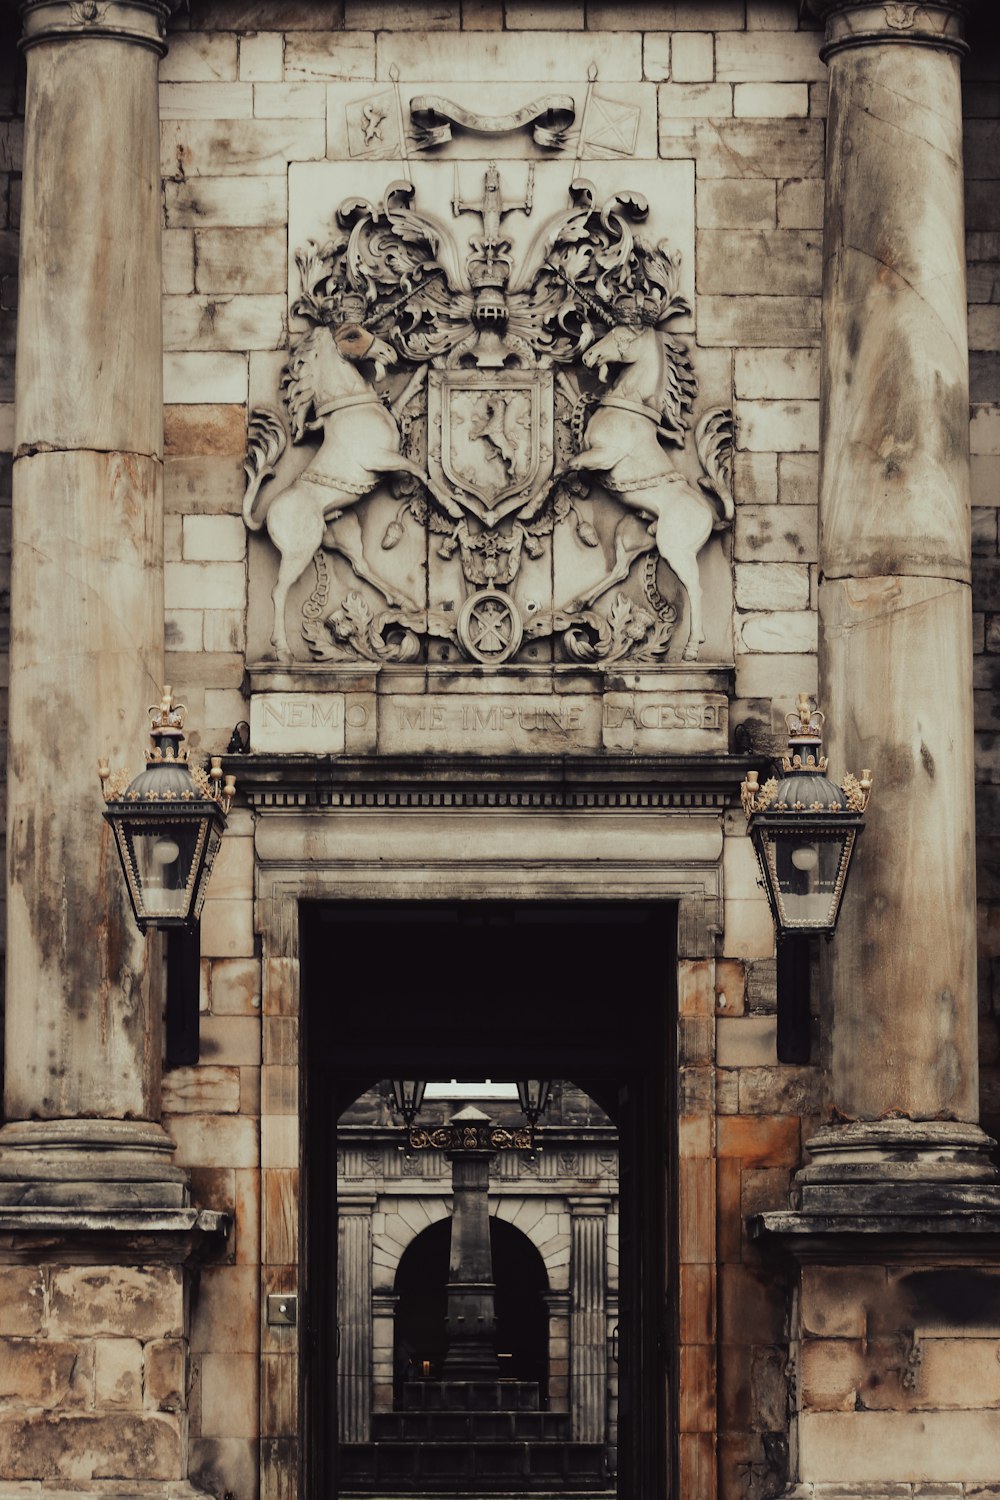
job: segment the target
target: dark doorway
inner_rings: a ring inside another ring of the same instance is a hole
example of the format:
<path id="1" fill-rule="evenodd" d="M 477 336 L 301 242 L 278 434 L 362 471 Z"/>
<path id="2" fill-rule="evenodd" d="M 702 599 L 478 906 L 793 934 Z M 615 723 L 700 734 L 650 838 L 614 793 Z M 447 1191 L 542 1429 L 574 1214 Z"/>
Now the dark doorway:
<path id="1" fill-rule="evenodd" d="M 306 1253 L 302 1277 L 311 1335 L 303 1341 L 306 1454 L 305 1495 L 311 1500 L 337 1496 L 335 1158 L 338 1116 L 363 1092 L 385 1077 L 414 1076 L 430 1079 L 539 1076 L 571 1079 L 604 1109 L 618 1130 L 621 1156 L 621 1318 L 616 1350 L 619 1368 L 619 1495 L 630 1500 L 653 1500 L 669 1493 L 674 1467 L 672 1376 L 676 1300 L 666 1248 L 673 1216 L 673 1115 L 667 1082 L 674 1077 L 676 942 L 675 907 L 649 903 L 467 902 L 302 905 L 302 1048 L 305 1100 L 303 1205 Z"/>

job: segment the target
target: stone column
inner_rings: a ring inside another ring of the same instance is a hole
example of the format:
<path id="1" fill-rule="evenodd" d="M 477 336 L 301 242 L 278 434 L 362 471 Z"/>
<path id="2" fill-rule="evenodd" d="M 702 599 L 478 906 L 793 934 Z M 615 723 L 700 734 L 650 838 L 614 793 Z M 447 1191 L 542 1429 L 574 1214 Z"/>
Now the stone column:
<path id="1" fill-rule="evenodd" d="M 832 1020 L 832 1104 L 849 1123 L 822 1131 L 810 1145 L 814 1165 L 801 1174 L 804 1208 L 813 1182 L 904 1175 L 973 1179 L 986 1175 L 978 1119 L 967 356 L 960 67 L 962 0 L 928 4 L 860 4 L 853 0 L 813 0 L 826 21 L 829 88 L 823 320 L 820 530 L 821 705 L 828 715 L 830 763 L 837 773 L 874 767 L 875 788 L 836 938 L 824 954 Z"/>
<path id="2" fill-rule="evenodd" d="M 370 1196 L 362 1198 L 338 1198 L 338 1359 L 337 1368 L 339 1437 L 341 1442 L 369 1442 L 372 1404 L 373 1356 L 372 1268 L 372 1212 L 376 1200 Z"/>
<path id="3" fill-rule="evenodd" d="M 607 1330 L 606 1305 L 607 1252 L 606 1247 L 607 1201 L 572 1197 L 568 1199 L 571 1214 L 570 1307 L 570 1391 L 571 1435 L 574 1442 L 603 1443 L 606 1435 Z"/>
<path id="4" fill-rule="evenodd" d="M 0 1182 L 0 1201 L 38 1202 L 85 1198 L 85 1182 L 100 1177 L 134 1184 L 121 1190 L 129 1204 L 179 1202 L 184 1190 L 159 1123 L 159 1026 L 150 973 L 160 948 L 137 931 L 102 808 L 95 768 L 99 753 L 137 769 L 146 739 L 146 706 L 158 700 L 162 679 L 162 406 L 160 189 L 157 78 L 170 0 L 22 0 L 27 87 L 14 461 L 8 856 L 5 1128 L 0 1135 L 0 1179 L 27 1179 L 35 1188 Z M 74 1188 L 37 1186 L 55 1177 Z"/>

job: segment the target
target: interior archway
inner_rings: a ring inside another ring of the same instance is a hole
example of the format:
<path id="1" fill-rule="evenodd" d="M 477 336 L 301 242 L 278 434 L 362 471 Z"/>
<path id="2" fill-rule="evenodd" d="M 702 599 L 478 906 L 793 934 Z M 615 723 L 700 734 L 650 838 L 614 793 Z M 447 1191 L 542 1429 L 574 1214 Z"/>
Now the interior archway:
<path id="1" fill-rule="evenodd" d="M 490 1232 L 494 1279 L 496 1287 L 497 1350 L 503 1379 L 537 1382 L 545 1402 L 548 1366 L 548 1316 L 544 1295 L 550 1286 L 542 1257 L 527 1236 L 514 1226 L 491 1215 Z M 447 1346 L 445 1322 L 451 1218 L 433 1224 L 419 1234 L 404 1251 L 397 1269 L 394 1290 L 398 1298 L 394 1328 L 394 1396 L 398 1405 L 406 1379 L 441 1378 L 441 1366 Z"/>

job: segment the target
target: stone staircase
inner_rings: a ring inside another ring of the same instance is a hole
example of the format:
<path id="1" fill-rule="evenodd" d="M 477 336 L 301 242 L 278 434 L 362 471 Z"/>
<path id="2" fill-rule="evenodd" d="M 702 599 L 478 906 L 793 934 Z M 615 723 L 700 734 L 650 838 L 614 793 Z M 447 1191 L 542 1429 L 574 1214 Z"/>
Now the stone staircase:
<path id="1" fill-rule="evenodd" d="M 372 1417 L 372 1442 L 340 1445 L 339 1486 L 342 1494 L 373 1495 L 461 1494 L 492 1496 L 522 1494 L 592 1495 L 614 1489 L 606 1470 L 604 1444 L 573 1442 L 569 1436 L 569 1416 L 542 1410 L 538 1384 L 520 1381 L 442 1381 L 418 1380 L 404 1386 L 402 1410 Z"/>

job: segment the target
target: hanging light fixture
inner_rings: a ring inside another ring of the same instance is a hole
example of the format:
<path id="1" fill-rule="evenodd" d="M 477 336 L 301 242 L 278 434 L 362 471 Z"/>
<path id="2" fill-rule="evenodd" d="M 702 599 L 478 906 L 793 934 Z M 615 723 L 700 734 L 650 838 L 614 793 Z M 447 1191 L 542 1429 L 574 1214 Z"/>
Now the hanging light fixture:
<path id="1" fill-rule="evenodd" d="M 407 1131 L 412 1127 L 413 1121 L 422 1106 L 427 1081 L 415 1080 L 391 1079 L 394 1105 L 398 1113 L 402 1115 Z"/>
<path id="2" fill-rule="evenodd" d="M 112 828 L 137 924 L 141 929 L 190 927 L 199 920 L 212 867 L 219 849 L 235 787 L 234 777 L 223 773 L 220 757 L 212 757 L 208 772 L 191 762 L 183 745 L 185 707 L 174 703 L 171 687 L 166 686 L 160 704 L 150 708 L 152 749 L 145 751 L 146 768 L 130 782 L 127 768 L 111 774 L 107 759 L 99 760 L 98 769 L 107 806 L 104 816 Z"/>
<path id="3" fill-rule="evenodd" d="M 782 761 L 783 778 L 772 777 L 760 787 L 756 770 L 749 773 L 741 788 L 741 798 L 778 935 L 821 933 L 831 936 L 836 927 L 852 856 L 872 787 L 871 770 L 863 770 L 860 780 L 848 773 L 839 787 L 826 776 L 828 760 L 821 752 L 824 717 L 807 694 L 799 694 L 796 709 L 785 716 L 790 746 Z"/>
<path id="4" fill-rule="evenodd" d="M 551 1080 L 517 1080 L 516 1085 L 521 1108 L 533 1131 L 540 1117 L 548 1106 Z"/>

